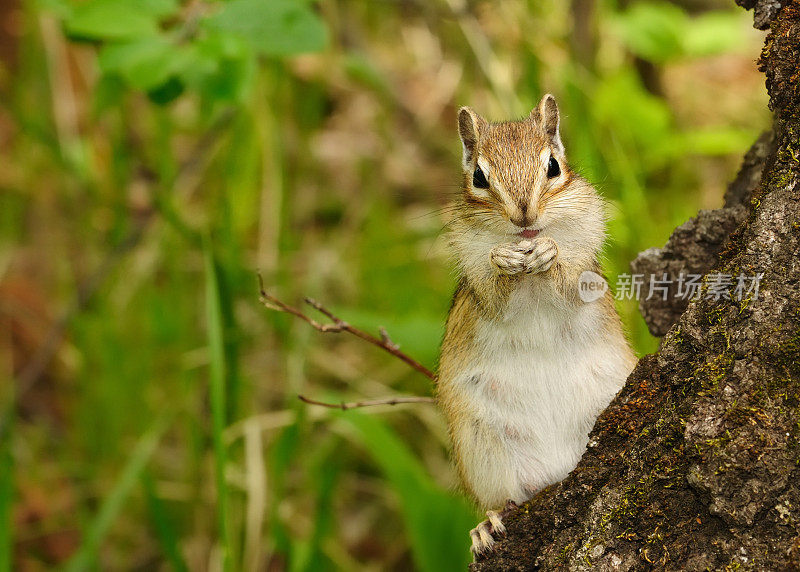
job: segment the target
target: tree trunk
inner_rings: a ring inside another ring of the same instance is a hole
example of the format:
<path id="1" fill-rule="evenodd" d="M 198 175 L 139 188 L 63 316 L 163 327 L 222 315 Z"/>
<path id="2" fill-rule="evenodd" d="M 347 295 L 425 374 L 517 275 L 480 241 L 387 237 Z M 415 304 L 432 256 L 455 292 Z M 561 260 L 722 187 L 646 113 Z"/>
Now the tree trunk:
<path id="1" fill-rule="evenodd" d="M 800 24 L 800 5 L 784 0 L 738 0 L 756 12 L 756 26 L 771 26 L 760 60 L 775 117 L 773 131 L 760 139 L 747 154 L 740 174 L 727 192 L 724 209 L 704 212 L 676 230 L 666 247 L 642 253 L 633 266 L 639 272 L 674 274 L 683 270 L 707 274 L 702 281 L 708 286 L 710 272 L 733 276 L 763 273 L 758 294 L 716 300 L 703 297 L 684 306 L 646 303 L 642 310 L 653 332 L 666 333 L 658 353 L 642 358 L 619 395 L 597 421 L 585 456 L 567 479 L 544 490 L 504 520 L 509 532 L 494 554 L 472 565 L 471 570 L 787 570 L 800 569 L 800 259 Z"/>

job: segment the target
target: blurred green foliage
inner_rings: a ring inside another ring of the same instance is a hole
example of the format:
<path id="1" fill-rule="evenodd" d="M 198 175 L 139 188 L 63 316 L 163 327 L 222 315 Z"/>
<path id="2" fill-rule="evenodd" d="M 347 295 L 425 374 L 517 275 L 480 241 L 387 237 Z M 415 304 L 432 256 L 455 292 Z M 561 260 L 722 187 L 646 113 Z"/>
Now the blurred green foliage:
<path id="1" fill-rule="evenodd" d="M 744 12 L 707 5 L 696 13 L 667 2 L 429 2 L 94 0 L 25 0 L 13 9 L 18 32 L 2 55 L 0 141 L 7 160 L 0 170 L 0 329 L 9 332 L 0 362 L 19 382 L 4 389 L 0 452 L 0 529 L 0 564 L 9 569 L 171 568 L 181 570 L 463 569 L 469 558 L 467 533 L 478 516 L 457 492 L 441 417 L 428 405 L 346 412 L 309 409 L 295 400 L 298 392 L 333 401 L 432 392 L 429 381 L 358 340 L 319 335 L 304 324 L 258 305 L 256 271 L 262 271 L 269 289 L 290 302 L 312 295 L 349 321 L 373 332 L 384 325 L 406 352 L 433 369 L 454 280 L 444 247 L 449 202 L 458 191 L 460 150 L 454 125 L 455 109 L 465 103 L 496 119 L 525 115 L 546 90 L 557 94 L 569 161 L 600 189 L 609 202 L 609 243 L 604 267 L 612 283 L 641 249 L 662 245 L 673 228 L 702 208 L 715 207 L 742 154 L 767 122 L 763 89 L 752 62 L 760 43 Z M 631 302 L 618 307 L 640 354 L 657 348 Z M 37 372 L 26 368 L 42 355 L 49 358 Z"/>
<path id="2" fill-rule="evenodd" d="M 181 15 L 181 4 L 176 0 L 90 0 L 76 4 L 66 0 L 48 0 L 61 15 L 66 33 L 71 39 L 102 42 L 98 54 L 98 63 L 102 76 L 100 89 L 114 94 L 103 101 L 107 106 L 117 105 L 125 92 L 114 82 L 121 82 L 124 87 L 145 91 L 156 104 L 167 104 L 188 89 L 208 103 L 225 102 L 242 104 L 250 92 L 258 56 L 286 56 L 323 49 L 327 42 L 327 28 L 307 3 L 300 0 L 231 0 L 219 6 L 195 6 Z"/>

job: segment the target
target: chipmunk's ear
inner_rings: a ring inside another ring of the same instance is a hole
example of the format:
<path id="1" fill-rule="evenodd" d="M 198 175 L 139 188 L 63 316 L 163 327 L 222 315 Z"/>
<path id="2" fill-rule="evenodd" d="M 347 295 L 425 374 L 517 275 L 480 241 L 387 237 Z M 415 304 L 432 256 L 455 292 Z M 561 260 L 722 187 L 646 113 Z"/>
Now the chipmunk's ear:
<path id="1" fill-rule="evenodd" d="M 542 98 L 537 107 L 530 113 L 530 119 L 539 125 L 554 147 L 559 153 L 563 153 L 564 149 L 560 138 L 559 127 L 559 110 L 554 96 L 550 94 L 546 94 Z"/>
<path id="2" fill-rule="evenodd" d="M 479 137 L 486 124 L 485 120 L 468 107 L 463 107 L 459 109 L 458 118 L 458 128 L 463 147 L 463 164 L 465 169 L 471 168 L 477 148 Z"/>

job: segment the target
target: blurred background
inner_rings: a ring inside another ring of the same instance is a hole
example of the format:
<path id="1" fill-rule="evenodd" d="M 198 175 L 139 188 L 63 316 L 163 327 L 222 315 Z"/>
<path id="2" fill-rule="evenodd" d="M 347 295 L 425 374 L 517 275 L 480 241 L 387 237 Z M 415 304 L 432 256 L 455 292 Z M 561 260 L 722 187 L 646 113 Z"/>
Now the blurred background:
<path id="1" fill-rule="evenodd" d="M 0 5 L 0 384 L 0 570 L 89 569 L 264 570 L 460 570 L 469 560 L 467 533 L 479 515 L 458 493 L 441 416 L 430 403 L 339 412 L 301 404 L 296 394 L 334 401 L 401 395 L 431 395 L 431 381 L 379 350 L 347 335 L 317 334 L 307 324 L 259 305 L 257 271 L 270 292 L 295 305 L 310 295 L 367 332 L 384 325 L 403 350 L 433 369 L 455 279 L 445 246 L 446 207 L 458 191 L 460 150 L 454 119 L 460 104 L 496 120 L 526 115 L 545 91 L 557 96 L 568 158 L 609 200 L 609 239 L 604 264 L 612 285 L 639 250 L 663 244 L 673 228 L 702 208 L 716 208 L 745 151 L 769 122 L 763 79 L 755 67 L 764 35 L 750 28 L 751 16 L 724 0 L 684 0 L 679 3 L 623 1 L 302 0 L 4 0 Z M 633 302 L 618 307 L 638 353 L 653 352 L 658 341 L 649 336 Z"/>

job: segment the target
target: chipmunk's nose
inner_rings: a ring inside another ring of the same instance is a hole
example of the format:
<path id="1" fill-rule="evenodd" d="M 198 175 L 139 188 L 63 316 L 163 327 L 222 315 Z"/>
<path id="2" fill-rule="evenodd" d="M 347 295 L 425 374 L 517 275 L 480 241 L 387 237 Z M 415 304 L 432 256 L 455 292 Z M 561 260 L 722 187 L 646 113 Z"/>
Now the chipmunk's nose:
<path id="1" fill-rule="evenodd" d="M 526 202 L 520 201 L 517 206 L 518 206 L 518 210 L 510 216 L 510 219 L 513 224 L 520 227 L 525 227 L 529 226 L 533 223 L 533 219 L 528 216 L 528 203 Z"/>

